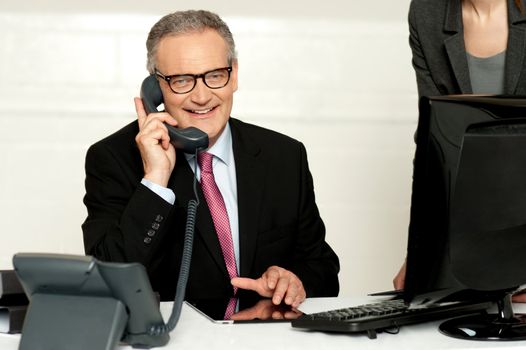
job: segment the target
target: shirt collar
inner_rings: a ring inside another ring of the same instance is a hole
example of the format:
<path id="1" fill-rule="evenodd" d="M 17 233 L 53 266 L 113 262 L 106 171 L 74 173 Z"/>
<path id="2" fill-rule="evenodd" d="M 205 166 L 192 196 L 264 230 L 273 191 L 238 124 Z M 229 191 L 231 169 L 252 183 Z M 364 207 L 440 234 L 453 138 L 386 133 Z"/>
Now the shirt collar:
<path id="1" fill-rule="evenodd" d="M 231 164 L 232 151 L 232 138 L 230 126 L 228 121 L 224 129 L 214 145 L 206 150 L 205 151 L 212 154 L 228 166 Z M 195 154 L 189 154 L 185 153 L 186 160 L 189 160 L 195 157 Z"/>

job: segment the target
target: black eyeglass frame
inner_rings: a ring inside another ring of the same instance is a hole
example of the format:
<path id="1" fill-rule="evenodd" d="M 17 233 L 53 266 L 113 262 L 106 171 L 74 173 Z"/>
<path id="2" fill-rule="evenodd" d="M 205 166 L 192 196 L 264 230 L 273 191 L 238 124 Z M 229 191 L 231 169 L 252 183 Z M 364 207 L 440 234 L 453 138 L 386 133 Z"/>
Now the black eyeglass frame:
<path id="1" fill-rule="evenodd" d="M 156 69 L 155 70 L 155 74 L 160 78 L 166 81 L 173 93 L 178 94 L 185 94 L 191 92 L 195 87 L 197 83 L 197 79 L 201 78 L 201 79 L 206 86 L 211 89 L 219 89 L 225 87 L 229 83 L 231 75 L 232 70 L 232 66 L 226 67 L 218 68 L 205 72 L 201 74 L 178 74 L 165 76 Z M 205 77 L 206 75 L 217 71 L 221 71 L 222 70 L 226 70 L 228 75 L 227 79 L 224 85 L 215 87 L 212 87 L 207 84 Z M 178 92 L 174 91 L 170 82 L 173 79 L 179 77 L 193 77 L 193 84 L 191 88 L 187 91 L 183 92 Z"/>

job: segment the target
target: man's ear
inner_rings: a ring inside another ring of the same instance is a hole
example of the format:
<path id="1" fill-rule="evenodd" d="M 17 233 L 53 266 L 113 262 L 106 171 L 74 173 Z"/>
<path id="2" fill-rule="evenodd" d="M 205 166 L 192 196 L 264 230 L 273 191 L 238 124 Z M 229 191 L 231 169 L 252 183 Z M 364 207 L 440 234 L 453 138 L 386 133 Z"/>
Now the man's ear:
<path id="1" fill-rule="evenodd" d="M 238 61 L 237 59 L 233 59 L 232 62 L 232 67 L 231 78 L 232 88 L 234 92 L 237 91 L 238 87 Z"/>

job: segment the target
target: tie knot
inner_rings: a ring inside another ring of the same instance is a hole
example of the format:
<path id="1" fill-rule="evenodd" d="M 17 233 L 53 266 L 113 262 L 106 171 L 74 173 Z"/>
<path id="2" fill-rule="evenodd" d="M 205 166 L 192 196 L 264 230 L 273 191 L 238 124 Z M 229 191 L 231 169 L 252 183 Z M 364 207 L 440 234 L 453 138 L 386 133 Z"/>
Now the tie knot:
<path id="1" fill-rule="evenodd" d="M 213 155 L 210 153 L 204 152 L 200 152 L 198 155 L 198 163 L 201 170 L 201 172 L 212 173 L 212 165 Z"/>

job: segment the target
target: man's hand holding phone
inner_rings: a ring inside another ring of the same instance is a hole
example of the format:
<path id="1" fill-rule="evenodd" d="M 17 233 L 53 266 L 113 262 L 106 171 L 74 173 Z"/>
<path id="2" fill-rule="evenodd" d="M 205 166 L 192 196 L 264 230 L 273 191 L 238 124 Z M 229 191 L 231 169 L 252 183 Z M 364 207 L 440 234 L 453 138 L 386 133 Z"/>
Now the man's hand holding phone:
<path id="1" fill-rule="evenodd" d="M 144 169 L 144 178 L 166 188 L 171 174 L 175 166 L 176 160 L 176 154 L 175 149 L 170 142 L 168 131 L 164 123 L 175 126 L 177 125 L 177 121 L 169 114 L 165 112 L 147 114 L 142 101 L 139 97 L 134 98 L 139 127 L 139 132 L 135 139 L 141 155 Z"/>

